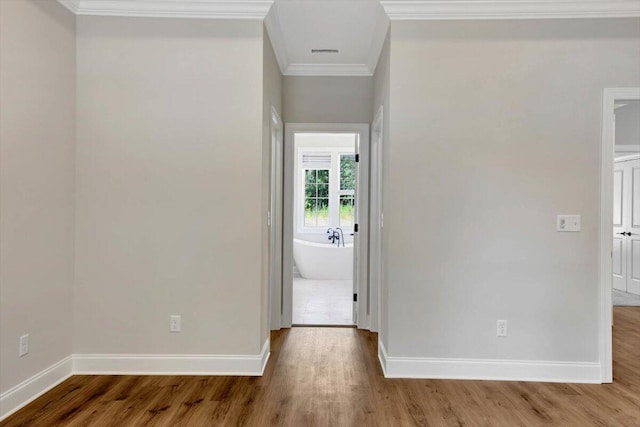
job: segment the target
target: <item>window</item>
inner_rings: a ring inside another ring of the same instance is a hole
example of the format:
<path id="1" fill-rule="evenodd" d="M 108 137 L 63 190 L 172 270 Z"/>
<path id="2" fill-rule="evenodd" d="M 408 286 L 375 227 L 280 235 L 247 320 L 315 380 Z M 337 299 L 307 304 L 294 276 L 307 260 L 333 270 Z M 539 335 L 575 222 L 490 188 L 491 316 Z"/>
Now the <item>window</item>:
<path id="1" fill-rule="evenodd" d="M 304 173 L 305 175 L 304 213 L 304 227 L 329 227 L 329 169 L 305 169 Z"/>
<path id="2" fill-rule="evenodd" d="M 355 221 L 355 211 L 356 167 L 354 152 L 344 148 L 308 148 L 304 147 L 298 153 L 298 190 L 296 198 L 298 217 L 297 226 L 299 232 L 308 233 L 316 233 L 323 232 L 330 227 L 353 228 Z"/>
<path id="3" fill-rule="evenodd" d="M 355 154 L 346 154 L 340 155 L 340 177 L 339 200 L 339 223 L 340 227 L 353 227 L 354 223 L 354 211 L 355 181 L 356 180 L 355 173 Z"/>

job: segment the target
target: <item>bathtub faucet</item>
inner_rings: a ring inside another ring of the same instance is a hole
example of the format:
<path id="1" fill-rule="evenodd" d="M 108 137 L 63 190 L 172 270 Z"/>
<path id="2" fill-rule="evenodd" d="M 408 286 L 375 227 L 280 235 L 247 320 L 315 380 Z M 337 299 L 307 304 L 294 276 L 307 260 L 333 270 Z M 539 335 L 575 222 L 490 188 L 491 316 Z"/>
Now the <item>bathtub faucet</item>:
<path id="1" fill-rule="evenodd" d="M 340 237 L 340 233 L 336 230 L 338 229 L 334 230 L 332 228 L 328 228 L 326 232 L 327 235 L 328 233 L 328 240 L 330 240 L 332 244 L 336 243 L 337 240 L 337 244 L 339 247 Z"/>
<path id="2" fill-rule="evenodd" d="M 344 234 L 342 228 L 338 227 L 337 229 L 336 227 L 336 233 L 339 229 L 340 234 L 340 238 L 338 240 L 338 248 L 340 245 L 340 241 L 342 241 L 342 246 L 345 247 Z"/>

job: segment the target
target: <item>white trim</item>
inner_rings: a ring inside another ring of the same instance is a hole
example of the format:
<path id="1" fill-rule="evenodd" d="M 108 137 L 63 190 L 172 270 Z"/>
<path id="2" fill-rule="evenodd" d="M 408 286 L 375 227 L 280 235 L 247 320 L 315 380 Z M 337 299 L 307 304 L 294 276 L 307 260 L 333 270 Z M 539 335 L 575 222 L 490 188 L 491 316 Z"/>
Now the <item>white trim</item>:
<path id="1" fill-rule="evenodd" d="M 273 4 L 273 0 L 147 0 L 143 1 L 137 0 L 57 0 L 62 4 L 77 15 L 123 16 L 132 17 L 196 18 L 217 19 L 249 19 L 260 20 L 264 19 Z"/>
<path id="2" fill-rule="evenodd" d="M 280 22 L 276 4 L 274 4 L 268 14 L 266 15 L 264 23 L 272 45 L 280 71 L 283 75 L 290 62 L 288 58 L 286 41 L 282 32 L 282 26 Z"/>
<path id="3" fill-rule="evenodd" d="M 73 373 L 80 375 L 214 375 L 237 376 L 262 376 L 270 354 L 270 342 L 267 338 L 259 355 L 214 355 L 202 354 L 198 355 L 178 354 L 73 354 Z"/>
<path id="4" fill-rule="evenodd" d="M 599 299 L 599 356 L 601 368 L 601 382 L 608 383 L 613 382 L 612 353 L 612 267 L 613 223 L 613 175 L 615 140 L 615 117 L 614 110 L 616 101 L 640 100 L 640 88 L 605 88 L 603 92 L 602 113 L 601 156 L 600 181 L 600 209 L 599 254 L 599 282 L 600 286 Z"/>
<path id="5" fill-rule="evenodd" d="M 369 297 L 370 311 L 370 330 L 377 333 L 380 329 L 381 286 L 382 276 L 382 226 L 381 222 L 382 216 L 382 167 L 383 163 L 382 154 L 382 149 L 384 142 L 384 127 L 383 123 L 384 111 L 384 106 L 380 105 L 371 126 L 370 163 L 369 187 L 370 189 L 369 210 L 369 226 L 370 230 L 369 241 L 369 273 L 370 293 Z M 377 150 L 377 154 L 373 152 L 374 144 Z M 374 164 L 374 154 L 378 162 Z M 377 135 L 378 141 L 373 142 Z M 378 194 L 373 194 L 376 189 Z"/>
<path id="6" fill-rule="evenodd" d="M 259 376 L 263 375 L 270 357 L 270 340 L 271 339 L 267 338 L 264 343 L 260 353 L 261 363 Z"/>
<path id="7" fill-rule="evenodd" d="M 640 1 L 636 0 L 412 0 L 406 1 L 384 0 L 380 2 L 391 20 L 462 20 L 485 19 L 554 19 L 577 18 L 612 18 L 635 17 L 640 16 Z"/>
<path id="8" fill-rule="evenodd" d="M 269 132 L 270 162 L 270 197 L 269 206 L 271 223 L 269 229 L 269 251 L 270 255 L 269 264 L 269 320 L 270 330 L 280 330 L 282 321 L 282 285 L 283 281 L 282 262 L 283 192 L 284 138 L 284 125 L 275 107 L 271 105 L 271 119 Z M 276 143 L 274 147 L 274 130 L 276 135 Z M 279 187 L 275 189 L 274 180 Z"/>
<path id="9" fill-rule="evenodd" d="M 340 164 L 341 156 L 346 155 L 350 155 L 355 156 L 355 145 L 351 143 L 352 148 L 345 146 L 318 147 L 304 146 L 300 146 L 296 147 L 296 157 L 294 167 L 294 203 L 298 199 L 294 209 L 295 224 L 294 229 L 294 234 L 316 234 L 325 235 L 328 227 L 335 228 L 341 227 L 345 235 L 353 232 L 353 226 L 340 225 L 339 215 L 340 193 Z M 329 210 L 329 222 L 327 226 L 305 226 L 305 212 L 304 208 L 305 196 L 305 171 L 314 169 L 323 170 L 329 170 L 329 192 L 328 196 Z M 305 154 L 327 154 L 330 160 L 326 167 L 304 165 L 303 158 Z M 354 217 L 354 221 L 358 220 Z"/>
<path id="10" fill-rule="evenodd" d="M 75 14 L 79 7 L 80 0 L 58 0 L 58 2 L 68 9 L 70 11 Z"/>
<path id="11" fill-rule="evenodd" d="M 68 356 L 0 395 L 0 421 L 6 418 L 69 378 L 73 375 L 210 375 L 243 376 L 262 376 L 270 356 L 270 340 L 266 339 L 259 355 L 172 355 L 158 354 L 154 355 L 134 354 L 76 354 Z"/>
<path id="12" fill-rule="evenodd" d="M 367 61 L 367 66 L 373 76 L 382 50 L 384 46 L 384 42 L 388 33 L 390 24 L 389 18 L 381 7 L 380 10 L 372 38 Z"/>
<path id="13" fill-rule="evenodd" d="M 618 157 L 616 156 L 614 160 L 615 163 L 619 162 L 623 162 L 632 160 L 636 160 L 640 159 L 640 154 L 628 154 Z"/>
<path id="14" fill-rule="evenodd" d="M 615 152 L 620 153 L 624 152 L 635 153 L 640 152 L 640 145 L 615 145 Z"/>
<path id="15" fill-rule="evenodd" d="M 19 384 L 6 391 L 0 395 L 0 421 L 6 418 L 31 402 L 67 379 L 72 375 L 72 357 L 68 356 Z"/>
<path id="16" fill-rule="evenodd" d="M 293 63 L 288 65 L 283 74 L 289 76 L 373 76 L 373 71 L 365 64 L 315 64 Z"/>
<path id="17" fill-rule="evenodd" d="M 574 383 L 600 383 L 600 364 L 596 362 L 535 361 L 527 360 L 475 359 L 441 358 L 397 357 L 389 357 L 383 344 L 380 340 L 378 354 L 385 378 L 449 379 L 478 380 L 507 381 L 528 381 Z"/>
<path id="18" fill-rule="evenodd" d="M 384 377 L 387 378 L 386 365 L 387 367 L 387 355 L 386 350 L 383 344 L 381 339 L 379 339 L 378 342 L 378 358 L 383 374 Z"/>

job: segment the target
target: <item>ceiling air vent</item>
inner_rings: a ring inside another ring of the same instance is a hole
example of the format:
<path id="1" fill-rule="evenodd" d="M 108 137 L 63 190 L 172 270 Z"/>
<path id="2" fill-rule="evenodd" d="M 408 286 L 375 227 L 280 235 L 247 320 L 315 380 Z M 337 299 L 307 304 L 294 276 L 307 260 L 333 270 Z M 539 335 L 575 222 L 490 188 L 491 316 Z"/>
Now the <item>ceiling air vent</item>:
<path id="1" fill-rule="evenodd" d="M 311 49 L 311 53 L 339 53 L 339 50 L 337 49 Z"/>

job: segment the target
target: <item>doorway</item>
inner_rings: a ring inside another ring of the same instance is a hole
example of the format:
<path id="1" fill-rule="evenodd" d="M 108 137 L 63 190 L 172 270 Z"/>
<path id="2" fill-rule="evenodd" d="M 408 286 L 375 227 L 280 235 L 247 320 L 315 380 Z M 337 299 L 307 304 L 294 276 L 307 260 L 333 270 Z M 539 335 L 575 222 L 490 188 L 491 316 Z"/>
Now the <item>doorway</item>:
<path id="1" fill-rule="evenodd" d="M 614 129 L 615 151 L 614 157 L 613 202 L 613 302 L 614 306 L 640 306 L 640 101 L 625 101 L 614 104 L 615 125 Z"/>
<path id="2" fill-rule="evenodd" d="M 282 306 L 281 327 L 304 325 L 355 326 L 368 329 L 367 303 L 368 299 L 368 188 L 369 124 L 286 124 L 284 158 L 284 200 L 282 260 Z"/>
<path id="3" fill-rule="evenodd" d="M 629 108 L 631 112 L 640 101 L 640 88 L 604 89 L 603 101 L 601 172 L 600 252 L 600 354 L 602 383 L 613 382 L 613 336 L 612 331 L 614 312 L 617 308 L 612 305 L 614 293 L 621 292 L 632 296 L 634 289 L 640 291 L 640 193 L 640 172 L 640 165 L 636 164 L 637 154 L 640 150 L 640 128 L 630 133 L 620 120 L 624 108 Z M 634 117 L 630 123 L 636 125 L 640 117 Z"/>

